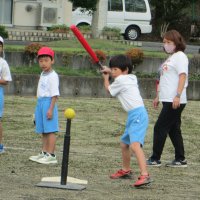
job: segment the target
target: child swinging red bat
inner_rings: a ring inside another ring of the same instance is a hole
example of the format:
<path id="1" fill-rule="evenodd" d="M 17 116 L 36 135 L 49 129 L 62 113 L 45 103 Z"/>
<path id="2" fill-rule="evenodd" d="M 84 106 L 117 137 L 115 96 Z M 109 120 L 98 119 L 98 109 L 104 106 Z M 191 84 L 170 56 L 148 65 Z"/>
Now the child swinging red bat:
<path id="1" fill-rule="evenodd" d="M 99 65 L 101 70 L 102 68 L 103 70 L 103 67 L 96 55 L 95 53 L 90 46 L 83 36 L 79 29 L 74 25 L 71 25 L 70 28 L 74 34 L 80 42 L 85 49 L 89 54 L 95 63 Z"/>

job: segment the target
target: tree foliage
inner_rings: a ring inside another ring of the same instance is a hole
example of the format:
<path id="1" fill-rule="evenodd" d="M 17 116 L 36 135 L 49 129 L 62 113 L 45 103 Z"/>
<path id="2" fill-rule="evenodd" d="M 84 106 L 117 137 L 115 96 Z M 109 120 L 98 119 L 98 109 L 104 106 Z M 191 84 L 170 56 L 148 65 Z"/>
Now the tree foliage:
<path id="1" fill-rule="evenodd" d="M 188 7 L 192 2 L 193 1 L 185 0 L 151 0 L 150 3 L 155 9 L 155 20 L 159 20 L 162 24 L 162 22 L 169 23 L 174 23 L 181 19 L 185 14 L 184 9 Z M 193 0 L 194 4 L 197 0 Z"/>
<path id="2" fill-rule="evenodd" d="M 179 31 L 185 33 L 185 30 L 188 30 L 189 26 L 184 22 L 189 22 L 191 25 L 191 19 L 189 19 L 186 13 L 188 13 L 188 9 L 194 4 L 200 0 L 154 0 L 150 0 L 150 4 L 152 8 L 153 18 L 152 23 L 154 32 L 157 36 L 158 32 L 162 39 L 164 33 L 168 30 L 169 27 L 174 28 L 175 28 Z M 181 26 L 181 24 L 184 24 L 184 26 Z"/>
<path id="3" fill-rule="evenodd" d="M 74 7 L 81 7 L 86 9 L 89 10 L 95 11 L 96 9 L 96 5 L 98 1 L 99 0 L 70 0 L 68 1 L 72 2 Z"/>
<path id="4" fill-rule="evenodd" d="M 4 38 L 8 38 L 8 33 L 4 26 L 0 25 L 0 36 Z"/>

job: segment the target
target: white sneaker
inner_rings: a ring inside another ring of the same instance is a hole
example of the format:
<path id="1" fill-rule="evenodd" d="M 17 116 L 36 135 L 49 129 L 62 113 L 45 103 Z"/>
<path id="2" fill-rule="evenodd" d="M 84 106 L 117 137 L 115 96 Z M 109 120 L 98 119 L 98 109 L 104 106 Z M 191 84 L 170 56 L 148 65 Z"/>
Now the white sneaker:
<path id="1" fill-rule="evenodd" d="M 39 154 L 35 156 L 31 156 L 30 155 L 29 160 L 37 162 L 36 161 L 44 157 L 45 156 L 44 152 L 42 152 L 40 153 Z"/>
<path id="2" fill-rule="evenodd" d="M 35 161 L 41 164 L 57 164 L 58 163 L 56 157 L 57 156 L 52 156 L 51 154 L 47 153 L 44 155 L 45 156 Z"/>

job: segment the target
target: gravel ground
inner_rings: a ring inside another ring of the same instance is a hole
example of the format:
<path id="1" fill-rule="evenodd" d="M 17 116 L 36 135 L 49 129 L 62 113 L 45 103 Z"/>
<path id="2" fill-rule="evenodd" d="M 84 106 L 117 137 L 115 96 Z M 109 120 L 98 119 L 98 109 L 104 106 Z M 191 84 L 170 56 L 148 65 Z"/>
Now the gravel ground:
<path id="1" fill-rule="evenodd" d="M 28 97 L 6 96 L 5 101 L 5 111 L 3 120 L 4 134 L 4 143 L 6 147 L 6 152 L 0 156 L 0 200 L 105 200 L 127 200 L 132 199 L 141 200 L 158 200 L 162 199 L 169 200 L 190 199 L 195 200 L 200 199 L 200 193 L 199 189 L 200 181 L 200 147 L 199 132 L 200 128 L 199 113 L 199 101 L 190 101 L 183 113 L 182 122 L 182 130 L 184 139 L 186 155 L 188 162 L 188 168 L 176 169 L 166 168 L 164 164 L 173 159 L 174 155 L 171 143 L 168 138 L 165 147 L 162 157 L 163 166 L 159 168 L 149 168 L 149 171 L 154 181 L 151 186 L 143 189 L 136 189 L 130 187 L 134 180 L 110 180 L 108 175 L 121 167 L 121 157 L 119 143 L 120 135 L 123 130 L 126 117 L 126 113 L 122 110 L 120 105 L 115 99 L 109 98 L 102 99 L 80 98 L 65 98 L 61 97 L 58 102 L 59 108 L 60 132 L 57 136 L 57 142 L 56 153 L 59 162 L 55 165 L 43 165 L 32 162 L 28 160 L 29 156 L 37 154 L 40 150 L 41 144 L 41 140 L 39 136 L 34 133 L 34 127 L 32 117 L 36 101 L 35 97 Z M 66 123 L 64 116 L 64 110 L 71 106 L 76 112 L 76 117 L 72 120 L 71 131 L 71 140 L 68 171 L 69 176 L 81 179 L 89 180 L 85 190 L 77 191 L 37 187 L 36 184 L 40 182 L 42 177 L 47 177 L 60 176 L 61 170 L 63 143 L 65 131 Z M 145 144 L 144 149 L 147 158 L 151 153 L 153 135 L 152 134 L 153 126 L 158 116 L 159 110 L 153 110 L 151 100 L 144 100 L 149 113 L 150 122 Z M 134 155 L 132 158 L 132 168 L 134 172 L 134 179 L 140 174 L 138 168 Z"/>

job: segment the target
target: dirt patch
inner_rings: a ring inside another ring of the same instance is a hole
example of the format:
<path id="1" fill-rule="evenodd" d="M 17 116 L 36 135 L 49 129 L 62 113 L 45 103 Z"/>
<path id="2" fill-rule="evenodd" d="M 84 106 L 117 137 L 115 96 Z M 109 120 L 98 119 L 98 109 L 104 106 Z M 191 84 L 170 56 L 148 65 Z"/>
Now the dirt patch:
<path id="1" fill-rule="evenodd" d="M 78 98 L 59 98 L 59 115 L 61 132 L 57 136 L 57 147 L 56 152 L 59 162 L 57 165 L 41 165 L 28 160 L 29 156 L 37 154 L 40 150 L 41 144 L 40 137 L 35 134 L 32 119 L 32 114 L 37 100 L 33 97 L 25 97 L 7 96 L 5 100 L 5 112 L 3 120 L 4 134 L 4 143 L 6 147 L 6 152 L 0 156 L 0 199 L 3 200 L 101 200 L 128 200 L 132 199 L 155 200 L 166 199 L 164 200 L 200 199 L 200 193 L 199 189 L 200 181 L 200 152 L 199 148 L 200 144 L 199 135 L 200 126 L 199 115 L 199 102 L 190 100 L 183 114 L 182 128 L 185 145 L 186 156 L 188 160 L 188 168 L 182 169 L 176 169 L 166 168 L 164 164 L 173 159 L 173 148 L 168 138 L 163 154 L 162 159 L 163 166 L 159 168 L 149 168 L 150 173 L 154 181 L 151 187 L 144 189 L 135 189 L 130 187 L 134 180 L 110 180 L 108 175 L 121 167 L 121 157 L 119 145 L 120 134 L 123 130 L 126 117 L 126 113 L 122 111 L 121 106 L 115 99 L 109 98 L 104 99 Z M 64 110 L 71 106 L 76 112 L 76 118 L 72 121 L 71 132 L 71 140 L 68 175 L 77 178 L 88 180 L 88 184 L 86 189 L 82 191 L 75 191 L 56 189 L 42 188 L 34 186 L 40 182 L 42 177 L 60 176 L 64 135 L 66 123 L 64 116 Z M 144 149 L 147 157 L 151 154 L 152 142 L 152 134 L 153 126 L 157 118 L 159 111 L 153 110 L 151 100 L 145 100 L 148 110 L 150 119 L 150 123 Z M 135 174 L 135 180 L 139 173 L 135 158 L 132 156 L 132 168 Z"/>

